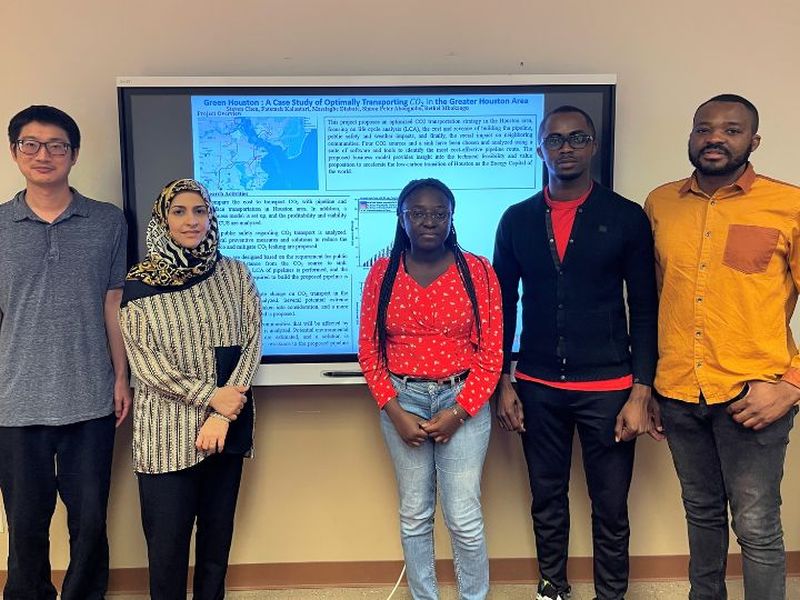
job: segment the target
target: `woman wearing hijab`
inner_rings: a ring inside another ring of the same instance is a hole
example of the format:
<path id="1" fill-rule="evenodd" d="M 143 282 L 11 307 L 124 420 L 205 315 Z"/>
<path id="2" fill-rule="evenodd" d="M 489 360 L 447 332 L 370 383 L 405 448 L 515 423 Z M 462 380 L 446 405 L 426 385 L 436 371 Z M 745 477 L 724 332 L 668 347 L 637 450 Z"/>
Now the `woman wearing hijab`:
<path id="1" fill-rule="evenodd" d="M 489 591 L 489 569 L 480 499 L 480 480 L 490 434 L 489 399 L 500 376 L 502 364 L 502 309 L 498 280 L 487 260 L 460 250 L 452 220 L 455 201 L 451 190 L 438 179 L 412 180 L 399 194 L 395 237 L 390 256 L 375 262 L 365 281 L 360 325 L 359 360 L 371 391 L 381 409 L 381 428 L 395 467 L 400 503 L 400 529 L 409 587 L 414 600 L 438 600 L 434 555 L 433 525 L 438 487 L 444 518 L 450 533 L 460 600 L 483 600 Z"/>
<path id="2" fill-rule="evenodd" d="M 243 459 L 252 453 L 254 410 L 250 386 L 261 358 L 261 306 L 255 283 L 244 263 L 219 255 L 217 218 L 205 187 L 191 179 L 179 179 L 166 185 L 154 205 L 147 233 L 147 257 L 128 272 L 119 319 L 131 368 L 136 380 L 133 427 L 134 467 L 138 477 L 143 527 L 147 543 L 152 600 L 185 599 L 191 533 L 196 520 L 196 562 L 192 592 L 196 600 L 222 599 Z"/>

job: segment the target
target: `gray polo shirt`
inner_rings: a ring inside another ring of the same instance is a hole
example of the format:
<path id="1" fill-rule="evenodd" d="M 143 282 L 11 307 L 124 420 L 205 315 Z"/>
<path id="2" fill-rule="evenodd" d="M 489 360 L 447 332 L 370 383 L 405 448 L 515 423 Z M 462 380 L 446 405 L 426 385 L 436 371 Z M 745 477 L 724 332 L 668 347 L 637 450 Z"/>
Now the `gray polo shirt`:
<path id="1" fill-rule="evenodd" d="M 26 204 L 24 191 L 0 206 L 0 426 L 63 425 L 107 416 L 113 412 L 114 377 L 104 320 L 104 301 L 107 290 L 123 286 L 126 273 L 126 225 L 122 211 L 111 204 L 88 199 L 73 189 L 73 201 L 53 223 L 42 221 Z"/>

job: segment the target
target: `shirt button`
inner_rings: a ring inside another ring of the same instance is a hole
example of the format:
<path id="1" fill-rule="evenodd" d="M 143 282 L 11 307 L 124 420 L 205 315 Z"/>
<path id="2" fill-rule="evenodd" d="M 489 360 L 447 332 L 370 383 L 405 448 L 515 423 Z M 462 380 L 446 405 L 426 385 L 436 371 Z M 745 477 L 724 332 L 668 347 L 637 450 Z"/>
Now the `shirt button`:
<path id="1" fill-rule="evenodd" d="M 699 303 L 702 302 L 703 298 L 701 297 L 697 297 L 696 301 Z"/>
<path id="2" fill-rule="evenodd" d="M 703 270 L 706 268 L 706 263 L 700 263 L 699 267 L 702 271 Z"/>
<path id="3" fill-rule="evenodd" d="M 553 237 L 552 239 L 551 237 L 549 240 L 550 243 L 553 243 L 554 241 Z"/>
<path id="4" fill-rule="evenodd" d="M 711 200 L 710 202 L 711 206 L 715 206 L 716 204 L 716 200 Z"/>
<path id="5" fill-rule="evenodd" d="M 560 378 L 561 381 L 565 381 L 566 380 L 566 376 L 565 375 L 561 375 Z"/>
<path id="6" fill-rule="evenodd" d="M 558 304 L 558 309 L 563 309 L 564 307 L 564 305 L 562 304 Z"/>
<path id="7" fill-rule="evenodd" d="M 697 362 L 696 363 L 696 367 L 698 368 L 702 367 L 702 363 L 703 362 L 699 361 Z"/>
<path id="8" fill-rule="evenodd" d="M 696 331 L 695 334 L 696 337 L 699 338 L 701 337 L 702 333 L 701 331 Z"/>
<path id="9" fill-rule="evenodd" d="M 569 243 L 571 244 L 574 243 L 574 239 L 569 239 Z"/>
<path id="10" fill-rule="evenodd" d="M 558 271 L 558 275 L 563 275 L 564 273 L 563 269 L 559 269 Z"/>
<path id="11" fill-rule="evenodd" d="M 705 234 L 704 234 L 706 238 L 710 238 L 711 236 L 711 231 L 706 231 Z"/>

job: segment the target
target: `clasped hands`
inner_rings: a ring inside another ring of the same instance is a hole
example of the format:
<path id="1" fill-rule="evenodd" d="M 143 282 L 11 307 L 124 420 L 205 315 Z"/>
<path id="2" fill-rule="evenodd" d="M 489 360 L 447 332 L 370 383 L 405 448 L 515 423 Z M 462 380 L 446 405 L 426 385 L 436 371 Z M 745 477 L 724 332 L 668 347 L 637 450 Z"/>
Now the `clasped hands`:
<path id="1" fill-rule="evenodd" d="M 417 447 L 429 439 L 437 443 L 447 443 L 469 415 L 457 404 L 450 408 L 443 409 L 435 414 L 431 419 L 427 420 L 407 411 L 402 408 L 396 398 L 392 398 L 383 408 L 393 423 L 399 435 L 408 446 Z"/>
<path id="2" fill-rule="evenodd" d="M 237 419 L 247 401 L 246 393 L 249 388 L 245 386 L 224 386 L 217 389 L 209 403 L 209 407 L 224 418 L 217 418 L 209 415 L 199 430 L 195 445 L 198 450 L 213 453 L 222 453 L 229 426 L 229 422 Z"/>

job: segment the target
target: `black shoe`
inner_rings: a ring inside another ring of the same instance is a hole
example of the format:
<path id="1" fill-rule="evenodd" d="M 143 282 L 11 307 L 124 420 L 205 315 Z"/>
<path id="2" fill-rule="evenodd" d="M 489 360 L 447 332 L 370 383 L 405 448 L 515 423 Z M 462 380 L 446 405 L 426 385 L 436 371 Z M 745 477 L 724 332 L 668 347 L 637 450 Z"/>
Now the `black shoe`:
<path id="1" fill-rule="evenodd" d="M 538 585 L 535 600 L 569 600 L 571 597 L 571 589 L 569 586 L 564 590 L 559 590 L 549 582 L 545 580 L 541 580 Z"/>

